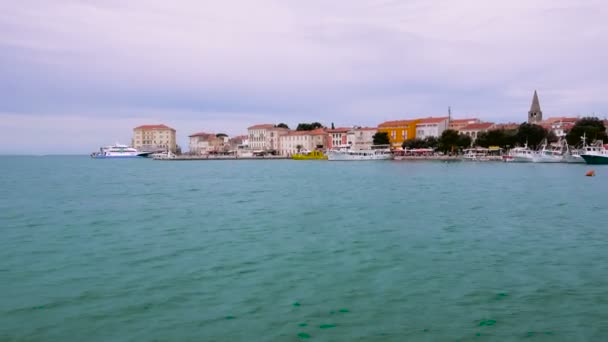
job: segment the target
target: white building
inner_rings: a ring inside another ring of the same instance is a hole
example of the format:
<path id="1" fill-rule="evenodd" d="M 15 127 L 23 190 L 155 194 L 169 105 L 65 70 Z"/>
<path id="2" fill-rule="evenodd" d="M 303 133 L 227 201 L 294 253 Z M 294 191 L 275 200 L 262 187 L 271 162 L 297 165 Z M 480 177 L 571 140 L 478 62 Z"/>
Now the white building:
<path id="1" fill-rule="evenodd" d="M 448 129 L 449 121 L 449 117 L 440 117 L 436 118 L 430 117 L 432 118 L 427 118 L 421 119 L 417 122 L 416 127 L 416 138 L 423 139 L 427 137 L 434 137 L 439 138 L 443 132 Z"/>
<path id="2" fill-rule="evenodd" d="M 348 131 L 347 136 L 347 144 L 351 146 L 352 149 L 357 150 L 363 150 L 370 149 L 373 144 L 373 137 L 377 132 L 377 128 L 365 127 L 354 127 Z"/>
<path id="3" fill-rule="evenodd" d="M 289 156 L 297 153 L 300 151 L 312 151 L 316 149 L 323 149 L 327 147 L 328 134 L 323 128 L 310 131 L 292 131 L 286 134 L 280 136 L 280 155 Z"/>
<path id="4" fill-rule="evenodd" d="M 280 149 L 279 141 L 280 136 L 287 134 L 289 131 L 289 129 L 278 127 L 276 127 L 272 124 L 258 124 L 248 128 L 249 145 L 252 150 L 257 151 L 265 151 L 274 150 L 279 151 Z"/>

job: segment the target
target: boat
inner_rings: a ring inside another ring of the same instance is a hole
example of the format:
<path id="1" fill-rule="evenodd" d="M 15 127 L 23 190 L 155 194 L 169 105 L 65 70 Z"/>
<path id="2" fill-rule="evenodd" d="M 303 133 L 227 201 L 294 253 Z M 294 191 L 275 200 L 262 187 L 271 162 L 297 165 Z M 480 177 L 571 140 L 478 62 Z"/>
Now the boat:
<path id="1" fill-rule="evenodd" d="M 478 147 L 466 149 L 463 151 L 465 152 L 461 160 L 468 161 L 498 161 L 503 160 L 501 153 L 502 149 L 500 147 L 492 146 L 490 148 Z"/>
<path id="2" fill-rule="evenodd" d="M 126 158 L 136 158 L 147 157 L 153 152 L 142 152 L 132 147 L 126 145 L 118 144 L 119 143 L 109 146 L 100 147 L 100 151 L 91 153 L 91 157 L 95 159 Z"/>
<path id="3" fill-rule="evenodd" d="M 507 155 L 503 156 L 503 161 L 508 162 L 533 162 L 535 157 L 535 152 L 526 146 L 528 145 L 526 144 L 522 147 L 517 147 L 510 149 Z"/>
<path id="4" fill-rule="evenodd" d="M 608 164 L 608 150 L 601 140 L 599 140 L 590 145 L 584 146 L 580 154 L 580 155 L 584 160 L 587 164 L 598 165 L 603 164 Z"/>
<path id="5" fill-rule="evenodd" d="M 564 162 L 563 148 L 563 144 L 560 144 L 556 147 L 551 148 L 546 138 L 541 145 L 539 149 L 532 154 L 532 161 L 538 163 L 559 163 Z"/>
<path id="6" fill-rule="evenodd" d="M 393 155 L 392 151 L 388 148 L 372 148 L 370 149 L 361 150 L 343 149 L 336 149 L 327 151 L 327 156 L 328 160 L 333 161 L 356 161 L 385 160 L 389 160 L 393 159 Z"/>
<path id="7" fill-rule="evenodd" d="M 317 150 L 313 150 L 315 151 L 303 151 L 292 156 L 292 159 L 297 160 L 327 160 L 328 158 L 327 156 L 322 153 L 324 152 Z"/>

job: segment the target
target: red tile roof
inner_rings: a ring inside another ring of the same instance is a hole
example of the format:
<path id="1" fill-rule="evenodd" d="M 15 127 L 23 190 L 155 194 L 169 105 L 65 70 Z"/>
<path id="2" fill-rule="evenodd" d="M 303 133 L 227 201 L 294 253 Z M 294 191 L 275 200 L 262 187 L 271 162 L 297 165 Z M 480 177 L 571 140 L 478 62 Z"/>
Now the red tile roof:
<path id="1" fill-rule="evenodd" d="M 247 128 L 250 129 L 267 129 L 274 128 L 275 125 L 271 124 L 258 124 Z"/>
<path id="2" fill-rule="evenodd" d="M 377 126 L 380 128 L 395 127 L 410 126 L 408 125 L 414 122 L 414 120 L 395 120 L 393 121 L 387 121 L 382 123 Z"/>
<path id="3" fill-rule="evenodd" d="M 163 124 L 158 124 L 160 125 L 144 125 L 134 128 L 134 130 L 145 130 L 162 129 L 169 129 L 174 131 L 176 130 Z"/>
<path id="4" fill-rule="evenodd" d="M 497 124 L 495 128 L 497 129 L 508 130 L 515 130 L 519 128 L 520 124 L 514 123 L 504 123 L 502 124 Z"/>
<path id="5" fill-rule="evenodd" d="M 338 127 L 333 129 L 328 129 L 327 132 L 330 133 L 347 133 L 351 128 L 342 127 Z"/>
<path id="6" fill-rule="evenodd" d="M 575 117 L 552 117 L 554 118 L 549 118 L 545 120 L 545 122 L 550 124 L 558 122 L 575 122 L 579 119 Z"/>
<path id="7" fill-rule="evenodd" d="M 373 131 L 377 131 L 377 127 L 354 127 L 356 128 L 352 128 L 352 130 L 356 130 Z"/>
<path id="8" fill-rule="evenodd" d="M 492 128 L 494 125 L 494 123 L 486 122 L 484 123 L 475 123 L 467 125 L 461 128 L 460 127 L 460 131 L 466 130 L 473 131 L 487 130 Z"/>
<path id="9" fill-rule="evenodd" d="M 450 118 L 448 117 L 429 117 L 427 118 L 423 118 L 416 124 L 430 124 L 439 123 L 445 121 L 446 121 Z"/>

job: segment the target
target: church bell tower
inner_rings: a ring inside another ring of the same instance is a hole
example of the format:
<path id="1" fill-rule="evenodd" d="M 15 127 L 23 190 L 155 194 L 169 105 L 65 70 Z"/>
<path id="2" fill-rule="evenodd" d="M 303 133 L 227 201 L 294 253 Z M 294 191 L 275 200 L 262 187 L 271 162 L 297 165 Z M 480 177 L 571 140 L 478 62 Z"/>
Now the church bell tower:
<path id="1" fill-rule="evenodd" d="M 539 124 L 542 120 L 542 113 L 539 102 L 538 96 L 536 91 L 535 89 L 532 102 L 530 110 L 528 113 L 528 123 L 533 124 Z"/>

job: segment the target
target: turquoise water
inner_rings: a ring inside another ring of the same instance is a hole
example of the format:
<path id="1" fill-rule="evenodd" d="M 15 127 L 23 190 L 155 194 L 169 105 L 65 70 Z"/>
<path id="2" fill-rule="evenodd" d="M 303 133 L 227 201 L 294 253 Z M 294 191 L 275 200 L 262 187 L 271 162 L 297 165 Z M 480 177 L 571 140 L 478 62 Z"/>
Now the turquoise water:
<path id="1" fill-rule="evenodd" d="M 608 334 L 608 168 L 595 167 L 597 177 L 584 177 L 589 165 L 412 162 L 214 161 L 93 160 L 87 157 L 0 157 L 0 262 L 0 340 L 107 341 L 386 341 L 527 340 L 542 341 L 605 340 Z"/>

